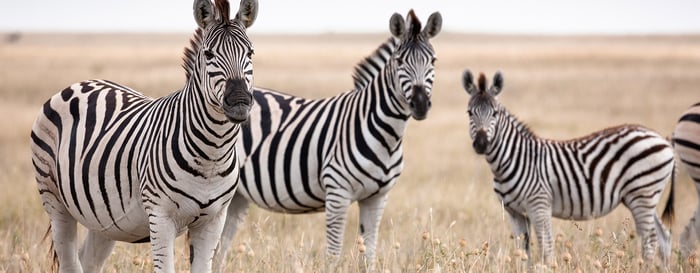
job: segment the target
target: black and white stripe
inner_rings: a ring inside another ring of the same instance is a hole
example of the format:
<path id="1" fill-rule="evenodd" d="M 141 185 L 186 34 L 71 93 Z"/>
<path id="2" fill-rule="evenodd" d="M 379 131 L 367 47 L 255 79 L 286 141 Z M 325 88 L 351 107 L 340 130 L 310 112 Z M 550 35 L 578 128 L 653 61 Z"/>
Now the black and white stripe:
<path id="1" fill-rule="evenodd" d="M 44 104 L 34 124 L 31 134 L 32 160 L 43 205 L 50 217 L 51 232 L 60 272 L 100 272 L 116 241 L 137 242 L 151 242 L 155 272 L 174 272 L 174 238 L 186 230 L 190 231 L 190 259 L 192 272 L 211 272 L 211 260 L 224 224 L 226 209 L 238 185 L 239 172 L 235 146 L 241 123 L 248 119 L 252 101 L 252 45 L 245 32 L 253 22 L 257 9 L 256 0 L 243 0 L 235 20 L 229 20 L 229 3 L 224 0 L 217 0 L 215 5 L 208 0 L 197 0 L 194 4 L 194 16 L 199 26 L 185 54 L 186 83 L 182 89 L 162 98 L 153 99 L 129 88 L 106 80 L 92 80 L 75 83 L 52 97 Z M 90 231 L 79 252 L 76 248 L 76 222 L 84 226 Z"/>
<path id="2" fill-rule="evenodd" d="M 677 124 L 673 134 L 673 140 L 674 148 L 680 159 L 681 163 L 685 168 L 686 171 L 694 182 L 699 197 L 700 195 L 700 102 L 691 107 L 682 115 Z M 699 203 L 690 221 L 686 226 L 681 236 L 681 252 L 685 258 L 696 250 L 695 244 L 700 238 L 700 205 Z"/>
<path id="3" fill-rule="evenodd" d="M 644 260 L 653 259 L 658 240 L 663 262 L 667 263 L 670 256 L 670 236 L 657 215 L 656 208 L 668 179 L 672 176 L 674 165 L 674 154 L 669 142 L 653 131 L 637 125 L 624 125 L 610 128 L 576 139 L 565 141 L 556 141 L 538 137 L 525 125 L 508 112 L 496 99 L 503 86 L 503 78 L 499 72 L 495 75 L 493 85 L 487 89 L 485 76 L 481 74 L 478 80 L 478 85 L 474 85 L 471 73 L 467 69 L 463 79 L 464 87 L 471 96 L 468 107 L 470 119 L 470 133 L 475 151 L 479 154 L 484 154 L 494 176 L 494 190 L 510 216 L 514 232 L 518 236 L 524 235 L 521 247 L 529 251 L 529 224 L 533 223 L 544 263 L 552 262 L 553 243 L 551 232 L 551 217 L 574 220 L 585 220 L 605 216 L 621 203 L 630 210 L 642 243 Z M 664 211 L 664 219 L 672 216 L 672 194 Z"/>
<path id="4" fill-rule="evenodd" d="M 227 250 L 238 225 L 244 216 L 249 202 L 271 211 L 296 214 L 326 211 L 327 253 L 329 257 L 329 266 L 333 267 L 342 248 L 347 211 L 352 202 L 358 201 L 360 209 L 360 232 L 364 239 L 369 270 L 372 270 L 377 233 L 389 190 L 393 187 L 403 168 L 402 142 L 409 118 L 424 119 L 428 113 L 434 75 L 435 54 L 428 40 L 439 33 L 441 21 L 439 13 L 431 14 L 424 30 L 412 10 L 406 20 L 396 13 L 391 19 L 391 29 L 394 36 L 358 65 L 355 72 L 355 89 L 333 97 L 315 100 L 301 98 L 266 89 L 256 88 L 254 92 L 255 105 L 252 109 L 250 127 L 244 127 L 242 147 L 246 153 L 242 160 L 241 187 L 232 201 L 222 239 L 222 246 L 215 259 L 215 264 L 224 264 Z"/>

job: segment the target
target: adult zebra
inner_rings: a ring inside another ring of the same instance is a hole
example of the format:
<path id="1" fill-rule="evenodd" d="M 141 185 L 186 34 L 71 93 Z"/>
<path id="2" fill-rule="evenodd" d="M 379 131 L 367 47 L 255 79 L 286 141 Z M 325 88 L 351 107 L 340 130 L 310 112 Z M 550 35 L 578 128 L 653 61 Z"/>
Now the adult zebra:
<path id="1" fill-rule="evenodd" d="M 673 139 L 674 147 L 679 157 L 687 172 L 695 183 L 696 190 L 700 197 L 700 102 L 691 107 L 682 115 L 677 124 L 673 134 Z M 700 237 L 700 202 L 690 221 L 686 226 L 681 236 L 681 251 L 684 257 L 688 257 L 695 249 L 695 243 Z"/>
<path id="2" fill-rule="evenodd" d="M 50 218 L 50 228 L 60 272 L 100 272 L 116 241 L 151 242 L 155 272 L 174 272 L 174 240 L 177 235 L 189 229 L 191 272 L 211 272 L 211 260 L 224 224 L 226 209 L 238 185 L 239 172 L 235 146 L 241 123 L 248 119 L 252 101 L 252 45 L 245 31 L 254 22 L 257 12 L 257 0 L 243 0 L 235 19 L 229 20 L 229 3 L 225 0 L 217 0 L 214 6 L 209 0 L 196 0 L 193 7 L 195 19 L 199 26 L 191 41 L 191 48 L 185 50 L 184 66 L 187 76 L 185 87 L 163 98 L 152 99 L 127 87 L 106 80 L 93 80 L 76 83 L 50 98 L 43 106 L 31 132 L 32 161 L 43 205 Z M 77 257 L 76 244 L 76 222 L 81 222 L 89 231 Z"/>
<path id="3" fill-rule="evenodd" d="M 558 141 L 540 138 L 501 105 L 496 99 L 503 87 L 504 80 L 500 72 L 495 74 L 492 86 L 487 89 L 487 81 L 482 73 L 478 80 L 478 85 L 474 85 L 471 71 L 465 70 L 463 78 L 464 88 L 471 97 L 468 104 L 468 110 L 473 147 L 477 154 L 484 154 L 494 176 L 494 189 L 509 215 L 515 236 L 523 235 L 522 246 L 529 256 L 529 225 L 532 220 L 545 265 L 551 262 L 553 249 L 551 217 L 575 220 L 584 220 L 601 217 L 610 212 L 621 203 L 631 210 L 637 231 L 641 236 L 643 256 L 647 262 L 652 259 L 659 239 L 662 261 L 666 265 L 671 253 L 670 235 L 659 219 L 656 208 L 666 184 L 667 179 L 672 176 L 674 165 L 674 154 L 669 142 L 656 133 L 637 125 L 623 125 L 602 130 L 581 138 L 565 141 Z M 671 220 L 673 195 L 671 193 L 663 213 L 664 220 Z"/>
<path id="4" fill-rule="evenodd" d="M 429 40 L 440 32 L 442 18 L 439 13 L 432 13 L 422 31 L 420 21 L 411 9 L 405 21 L 401 15 L 395 13 L 390 20 L 390 29 L 393 36 L 356 67 L 354 76 L 355 88 L 348 92 L 329 98 L 314 100 L 297 97 L 257 87 L 253 93 L 256 103 L 251 112 L 251 124 L 242 131 L 243 140 L 239 147 L 245 150 L 245 156 L 242 160 L 241 186 L 230 205 L 221 245 L 213 263 L 223 266 L 229 245 L 251 202 L 262 208 L 277 212 L 298 214 L 326 211 L 326 244 L 330 267 L 334 267 L 341 251 L 347 211 L 352 202 L 358 201 L 360 210 L 360 229 L 366 248 L 365 255 L 371 270 L 375 254 L 376 238 L 388 191 L 393 187 L 403 168 L 402 141 L 409 117 L 419 120 L 425 119 L 431 106 L 430 98 L 433 84 L 435 54 Z"/>

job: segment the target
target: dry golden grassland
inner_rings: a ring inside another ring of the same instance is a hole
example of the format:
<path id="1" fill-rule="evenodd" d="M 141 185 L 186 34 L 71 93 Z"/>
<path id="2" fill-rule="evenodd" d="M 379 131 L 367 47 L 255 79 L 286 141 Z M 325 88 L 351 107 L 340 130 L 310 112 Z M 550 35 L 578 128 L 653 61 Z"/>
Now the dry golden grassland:
<path id="1" fill-rule="evenodd" d="M 500 100 L 542 137 L 558 139 L 578 137 L 598 129 L 623 123 L 639 123 L 669 136 L 680 114 L 691 104 L 700 100 L 700 36 L 656 37 L 527 37 L 443 34 L 432 40 L 438 56 L 433 97 L 433 108 L 427 120 L 410 122 L 405 141 L 405 170 L 391 194 L 381 226 L 377 266 L 380 272 L 519 272 L 523 261 L 515 249 L 509 223 L 491 187 L 491 174 L 484 160 L 472 151 L 465 110 L 468 97 L 461 87 L 461 75 L 464 67 L 490 76 L 499 68 L 505 75 L 505 87 Z M 181 87 L 185 77 L 181 67 L 181 53 L 190 35 L 114 35 L 28 34 L 13 42 L 0 35 L 0 230 L 0 272 L 45 272 L 49 266 L 48 241 L 41 242 L 47 228 L 48 218 L 42 208 L 33 178 L 28 145 L 30 128 L 41 104 L 50 96 L 76 81 L 94 78 L 105 78 L 124 84 L 152 96 L 162 96 Z M 257 85 L 315 98 L 334 95 L 352 88 L 351 75 L 354 65 L 386 39 L 388 35 L 253 36 L 255 48 L 255 81 Z M 324 214 L 297 216 L 270 213 L 254 207 L 234 241 L 228 267 L 228 272 L 320 272 L 324 263 Z M 557 267 L 535 267 L 541 272 L 635 272 L 639 269 L 640 246 L 629 211 L 620 208 L 600 220 L 581 222 L 554 220 Z M 118 243 L 107 263 L 104 272 L 136 272 L 152 270 L 149 245 Z M 676 190 L 677 222 L 672 226 L 674 246 L 697 203 L 697 197 L 691 182 L 681 168 Z M 357 272 L 357 208 L 353 207 L 347 229 L 342 267 L 345 272 Z M 187 270 L 186 246 L 180 238 L 176 248 L 178 272 Z M 689 272 L 698 270 L 679 258 L 674 249 L 673 272 Z M 541 258 L 534 244 L 533 259 Z"/>

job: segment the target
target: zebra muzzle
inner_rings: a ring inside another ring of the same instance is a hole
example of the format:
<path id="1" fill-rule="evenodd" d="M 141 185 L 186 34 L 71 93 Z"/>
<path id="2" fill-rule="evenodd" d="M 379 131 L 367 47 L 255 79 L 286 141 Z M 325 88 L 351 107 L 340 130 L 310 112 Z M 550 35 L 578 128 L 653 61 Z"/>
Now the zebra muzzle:
<path id="1" fill-rule="evenodd" d="M 223 101 L 223 109 L 225 114 L 230 121 L 238 123 L 244 122 L 248 119 L 249 113 L 252 103 L 252 93 L 248 89 L 244 79 L 228 79 L 226 83 Z"/>
<path id="2" fill-rule="evenodd" d="M 429 111 L 431 107 L 431 102 L 430 98 L 427 93 L 424 86 L 419 86 L 417 85 L 413 87 L 413 95 L 409 101 L 409 106 L 412 115 L 414 119 L 419 120 L 423 120 L 426 118 Z"/>
<path id="3" fill-rule="evenodd" d="M 487 148 L 488 144 L 488 137 L 485 131 L 483 130 L 479 130 L 476 134 L 473 140 L 473 147 L 476 153 L 479 154 L 484 154 Z"/>

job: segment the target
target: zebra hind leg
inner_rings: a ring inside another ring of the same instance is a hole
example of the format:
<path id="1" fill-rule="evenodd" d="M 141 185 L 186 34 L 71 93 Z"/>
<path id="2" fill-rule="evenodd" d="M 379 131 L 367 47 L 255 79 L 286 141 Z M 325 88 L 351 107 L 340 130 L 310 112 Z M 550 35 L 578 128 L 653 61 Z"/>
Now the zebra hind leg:
<path id="1" fill-rule="evenodd" d="M 229 205 L 223 230 L 214 258 L 213 265 L 214 272 L 222 272 L 226 265 L 226 259 L 228 251 L 239 226 L 243 223 L 248 211 L 249 203 L 242 194 L 235 194 Z"/>
<path id="2" fill-rule="evenodd" d="M 77 254 L 77 221 L 67 212 L 58 214 L 58 213 L 50 214 L 51 222 L 51 232 L 55 254 L 58 260 L 59 273 L 78 272 L 83 272 Z"/>
<path id="3" fill-rule="evenodd" d="M 642 255 L 645 262 L 645 266 L 652 264 L 658 241 L 655 223 L 655 218 L 659 218 L 656 214 L 655 207 L 644 204 L 640 204 L 640 206 L 628 206 L 632 212 L 635 223 L 635 227 L 641 241 Z"/>
<path id="4" fill-rule="evenodd" d="M 666 268 L 668 268 L 670 264 L 671 253 L 672 249 L 672 241 L 670 232 L 665 228 L 659 217 L 655 213 L 654 217 L 656 234 L 659 240 L 659 255 L 662 261 L 662 265 Z"/>
<path id="5" fill-rule="evenodd" d="M 683 232 L 681 235 L 681 253 L 683 258 L 687 258 L 691 255 L 695 254 L 696 247 L 696 243 L 700 238 L 700 201 L 698 204 L 692 218 L 691 218 L 689 222 L 685 227 Z M 697 196 L 700 196 L 700 179 L 692 179 L 695 181 L 695 185 L 697 193 Z"/>
<path id="6" fill-rule="evenodd" d="M 85 240 L 79 252 L 80 262 L 85 273 L 90 273 L 92 272 L 97 273 L 101 272 L 105 261 L 110 255 L 115 244 L 115 241 L 108 238 L 94 231 L 89 231 Z"/>

